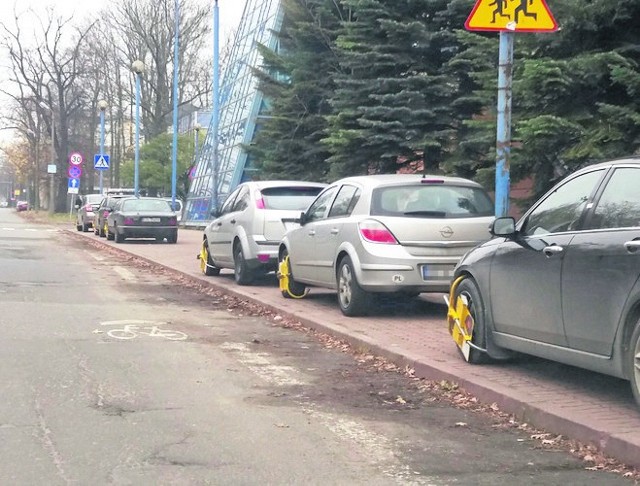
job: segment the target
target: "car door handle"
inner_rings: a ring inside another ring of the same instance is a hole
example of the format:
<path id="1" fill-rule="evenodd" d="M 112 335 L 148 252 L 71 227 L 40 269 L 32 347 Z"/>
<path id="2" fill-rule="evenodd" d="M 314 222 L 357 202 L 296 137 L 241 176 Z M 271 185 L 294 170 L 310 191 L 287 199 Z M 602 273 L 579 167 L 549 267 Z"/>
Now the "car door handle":
<path id="1" fill-rule="evenodd" d="M 308 233 L 309 236 L 315 236 L 316 232 L 315 230 L 310 230 Z"/>
<path id="2" fill-rule="evenodd" d="M 564 248 L 558 245 L 551 245 L 546 247 L 542 250 L 547 257 L 551 257 L 555 255 L 559 254 L 563 252 Z"/>
<path id="3" fill-rule="evenodd" d="M 230 220 L 231 225 L 232 224 L 236 224 L 236 220 L 235 219 L 231 219 L 233 220 Z"/>
<path id="4" fill-rule="evenodd" d="M 634 253 L 640 249 L 640 240 L 631 240 L 633 241 L 628 241 L 624 243 L 625 249 L 626 247 L 627 252 L 632 253 Z"/>
<path id="5" fill-rule="evenodd" d="M 339 229 L 337 228 L 332 228 L 331 230 L 331 234 L 334 235 L 338 234 L 339 233 Z"/>
<path id="6" fill-rule="evenodd" d="M 222 226 L 222 222 L 217 222 L 216 226 L 221 227 Z"/>

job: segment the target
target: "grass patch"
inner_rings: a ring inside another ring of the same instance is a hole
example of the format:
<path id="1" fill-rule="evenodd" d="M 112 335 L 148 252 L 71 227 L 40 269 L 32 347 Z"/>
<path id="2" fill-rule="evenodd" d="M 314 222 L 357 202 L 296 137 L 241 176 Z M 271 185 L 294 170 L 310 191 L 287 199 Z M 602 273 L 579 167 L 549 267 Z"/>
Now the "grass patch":
<path id="1" fill-rule="evenodd" d="M 70 224 L 75 222 L 75 215 L 69 215 L 69 213 L 57 213 L 49 214 L 49 212 L 45 210 L 30 210 L 17 213 L 25 220 L 37 223 L 61 225 L 59 224 Z"/>

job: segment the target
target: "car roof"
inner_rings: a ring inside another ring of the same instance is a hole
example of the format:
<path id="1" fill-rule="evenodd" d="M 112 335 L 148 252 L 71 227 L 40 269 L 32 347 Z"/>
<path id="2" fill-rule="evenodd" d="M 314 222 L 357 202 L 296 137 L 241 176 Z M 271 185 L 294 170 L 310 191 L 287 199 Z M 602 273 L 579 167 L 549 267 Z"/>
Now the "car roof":
<path id="1" fill-rule="evenodd" d="M 291 180 L 276 180 L 272 181 L 249 181 L 242 184 L 255 187 L 260 190 L 269 188 L 286 187 L 294 186 L 311 187 L 323 188 L 328 185 L 325 183 L 311 182 L 307 181 Z"/>
<path id="2" fill-rule="evenodd" d="M 424 180 L 442 181 L 446 184 L 457 185 L 463 185 L 477 187 L 482 187 L 481 185 L 473 181 L 464 178 L 447 176 L 432 174 L 376 174 L 374 175 L 352 176 L 336 181 L 336 184 L 349 183 L 359 184 L 365 187 L 374 188 L 379 186 L 388 185 L 414 183 Z"/>
<path id="3" fill-rule="evenodd" d="M 581 168 L 578 172 L 588 171 L 593 169 L 604 168 L 621 165 L 633 165 L 640 166 L 640 156 L 630 156 L 625 158 L 615 159 L 610 160 L 603 162 L 595 163 Z"/>

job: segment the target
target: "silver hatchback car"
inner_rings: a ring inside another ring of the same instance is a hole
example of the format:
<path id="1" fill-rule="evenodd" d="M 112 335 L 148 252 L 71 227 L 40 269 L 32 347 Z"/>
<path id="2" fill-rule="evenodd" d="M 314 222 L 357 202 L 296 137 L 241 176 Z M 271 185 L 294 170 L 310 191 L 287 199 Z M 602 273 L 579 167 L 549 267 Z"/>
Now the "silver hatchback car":
<path id="1" fill-rule="evenodd" d="M 302 296 L 306 285 L 337 289 L 340 308 L 346 316 L 356 316 L 368 311 L 373 293 L 388 293 L 416 295 L 422 292 L 447 292 L 455 266 L 466 252 L 490 238 L 489 228 L 494 218 L 494 205 L 485 190 L 475 182 L 460 178 L 414 174 L 391 174 L 354 177 L 340 180 L 324 190 L 302 216 L 299 228 L 287 232 L 280 247 L 279 258 L 284 265 L 280 272 L 286 274 L 286 284 L 281 284 L 283 296 Z"/>
<path id="2" fill-rule="evenodd" d="M 251 181 L 240 184 L 228 197 L 214 219 L 204 230 L 202 247 L 198 256 L 202 271 L 206 276 L 219 275 L 221 269 L 225 268 L 234 269 L 236 283 L 240 285 L 249 285 L 256 276 L 276 270 L 278 259 L 278 248 L 283 235 L 289 229 L 298 225 L 300 215 L 326 186 L 326 184 L 301 181 Z"/>

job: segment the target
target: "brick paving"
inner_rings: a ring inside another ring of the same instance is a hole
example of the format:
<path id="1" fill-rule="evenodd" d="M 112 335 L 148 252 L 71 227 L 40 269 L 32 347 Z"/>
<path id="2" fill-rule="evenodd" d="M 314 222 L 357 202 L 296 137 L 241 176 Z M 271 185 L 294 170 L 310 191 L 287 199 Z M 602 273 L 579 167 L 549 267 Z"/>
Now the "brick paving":
<path id="1" fill-rule="evenodd" d="M 383 305 L 374 317 L 344 318 L 337 305 L 335 293 L 321 289 L 312 289 L 307 298 L 299 300 L 285 299 L 280 295 L 275 277 L 270 276 L 249 287 L 235 285 L 231 272 L 223 271 L 219 277 L 207 277 L 201 274 L 196 258 L 202 239 L 202 230 L 180 229 L 178 244 L 128 241 L 118 245 L 89 233 L 68 232 L 77 237 L 90 239 L 140 257 L 201 283 L 206 283 L 241 298 L 261 304 L 282 315 L 295 318 L 307 326 L 345 340 L 357 348 L 368 349 L 391 360 L 398 365 L 414 367 L 417 376 L 432 380 L 448 380 L 457 383 L 480 400 L 489 404 L 495 403 L 504 411 L 512 414 L 519 420 L 550 432 L 595 445 L 606 454 L 631 466 L 640 467 L 640 409 L 636 406 L 627 382 L 606 376 L 534 358 L 523 358 L 511 363 L 479 366 L 469 365 L 462 361 L 448 333 L 445 320 L 446 310 L 442 294 L 423 296 L 405 305 Z"/>

